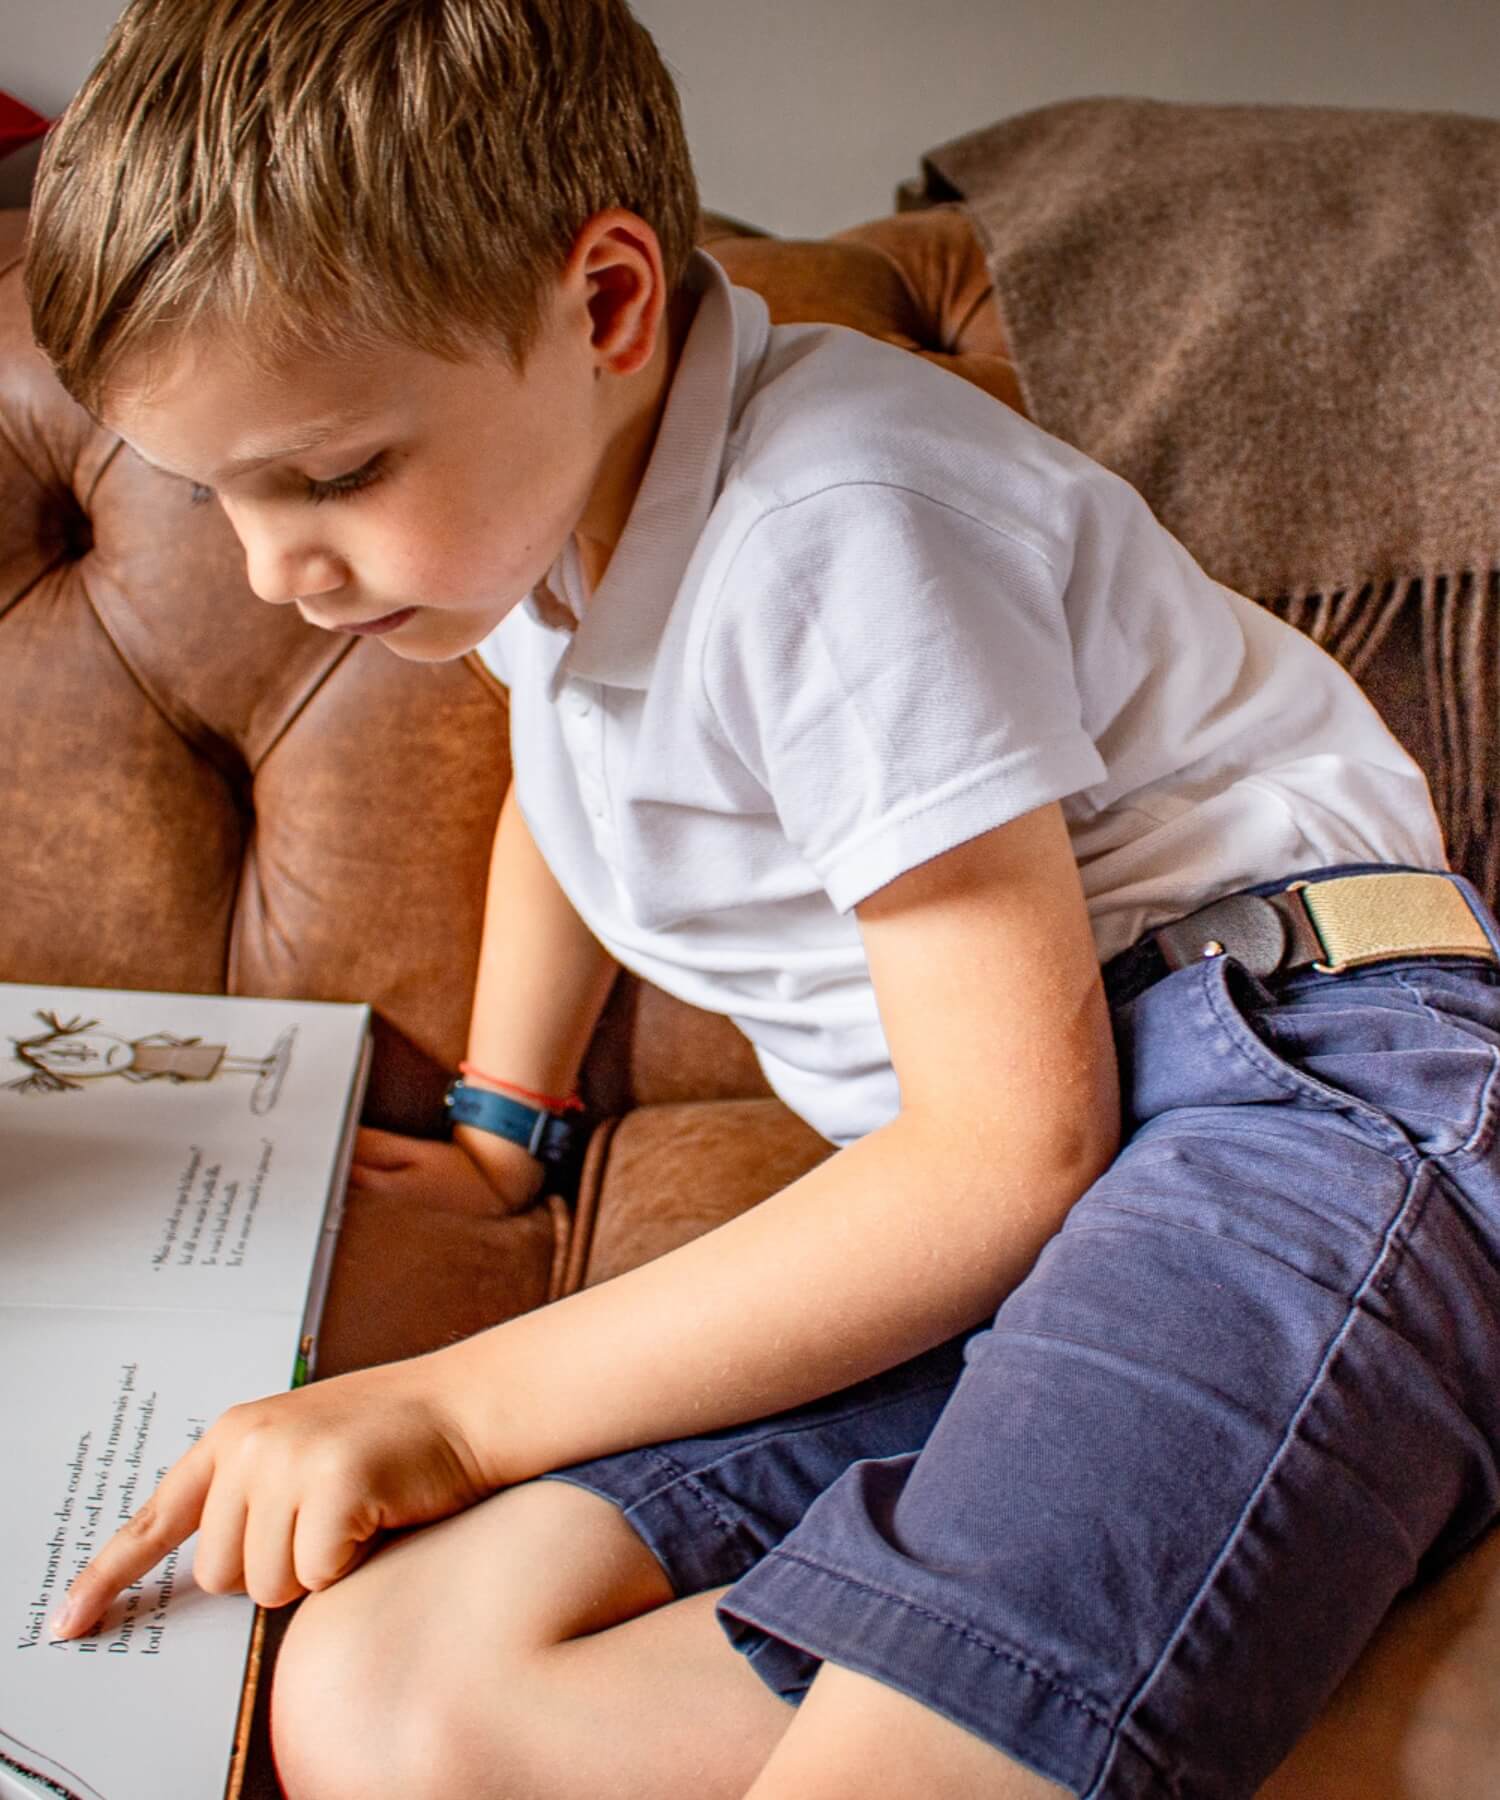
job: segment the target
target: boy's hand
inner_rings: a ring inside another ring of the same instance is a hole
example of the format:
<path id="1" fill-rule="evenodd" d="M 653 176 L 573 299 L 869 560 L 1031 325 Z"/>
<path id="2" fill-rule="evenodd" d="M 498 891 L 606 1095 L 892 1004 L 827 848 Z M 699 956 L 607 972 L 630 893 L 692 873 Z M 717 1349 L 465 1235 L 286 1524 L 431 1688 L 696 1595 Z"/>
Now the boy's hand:
<path id="1" fill-rule="evenodd" d="M 154 1494 L 75 1579 L 52 1628 L 58 1637 L 81 1636 L 100 1619 L 114 1599 L 196 1530 L 201 1533 L 193 1570 L 199 1586 L 212 1593 L 245 1591 L 260 1604 L 275 1607 L 332 1584 L 361 1562 L 380 1531 L 437 1520 L 473 1504 L 489 1492 L 474 1452 L 435 1378 L 429 1357 L 350 1374 L 232 1408 L 168 1472 Z"/>
<path id="2" fill-rule="evenodd" d="M 361 1128 L 357 1135 L 349 1184 L 350 1192 L 367 1192 L 441 1210 L 492 1216 L 516 1211 L 530 1203 L 541 1187 L 542 1166 L 521 1147 L 488 1133 L 482 1167 L 460 1141 L 422 1139 L 371 1128 Z"/>

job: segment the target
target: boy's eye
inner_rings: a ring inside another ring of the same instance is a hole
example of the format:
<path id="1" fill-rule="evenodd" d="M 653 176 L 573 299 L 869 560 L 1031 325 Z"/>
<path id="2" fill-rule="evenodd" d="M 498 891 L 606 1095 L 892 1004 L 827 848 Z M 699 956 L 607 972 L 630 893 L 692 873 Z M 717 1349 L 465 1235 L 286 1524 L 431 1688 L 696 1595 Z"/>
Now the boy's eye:
<path id="1" fill-rule="evenodd" d="M 378 454 L 355 470 L 323 480 L 306 479 L 305 488 L 307 498 L 315 503 L 347 497 L 372 485 L 382 474 L 383 454 Z"/>
<path id="2" fill-rule="evenodd" d="M 372 485 L 383 472 L 384 453 L 379 453 L 357 469 L 325 479 L 302 478 L 304 496 L 314 503 L 346 497 Z M 203 484 L 191 483 L 189 487 L 189 503 L 195 506 L 204 505 L 216 499 L 215 490 Z"/>

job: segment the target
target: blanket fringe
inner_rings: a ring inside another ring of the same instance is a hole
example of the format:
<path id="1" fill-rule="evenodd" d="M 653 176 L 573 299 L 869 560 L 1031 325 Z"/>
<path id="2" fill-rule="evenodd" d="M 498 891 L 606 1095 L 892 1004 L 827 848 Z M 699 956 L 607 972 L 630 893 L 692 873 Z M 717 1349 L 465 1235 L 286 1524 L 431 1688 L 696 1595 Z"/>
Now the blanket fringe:
<path id="1" fill-rule="evenodd" d="M 1492 906 L 1500 902 L 1500 681 L 1500 569 L 1478 568 L 1269 597 L 1261 603 L 1311 637 L 1362 682 L 1387 638 L 1396 630 L 1410 634 L 1412 659 L 1421 670 L 1421 708 L 1425 718 L 1424 742 L 1408 744 L 1427 772 L 1452 865 L 1475 881 Z"/>

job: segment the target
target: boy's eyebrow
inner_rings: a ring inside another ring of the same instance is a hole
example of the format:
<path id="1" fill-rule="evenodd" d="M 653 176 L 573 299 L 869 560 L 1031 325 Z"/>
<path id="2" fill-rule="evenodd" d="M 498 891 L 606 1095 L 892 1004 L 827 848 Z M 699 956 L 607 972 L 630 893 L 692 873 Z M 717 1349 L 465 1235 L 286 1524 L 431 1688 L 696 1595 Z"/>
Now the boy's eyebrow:
<path id="1" fill-rule="evenodd" d="M 352 429 L 364 420 L 343 416 L 337 419 L 309 428 L 273 450 L 263 451 L 227 463 L 216 472 L 216 478 L 221 480 L 243 474 L 291 456 L 303 454 Z"/>
<path id="2" fill-rule="evenodd" d="M 364 423 L 366 419 L 343 415 L 336 419 L 308 428 L 273 450 L 261 451 L 229 462 L 216 471 L 214 479 L 220 481 L 236 477 L 288 457 L 303 454 Z M 135 454 L 157 472 L 176 479 L 187 479 L 153 462 L 137 448 Z"/>

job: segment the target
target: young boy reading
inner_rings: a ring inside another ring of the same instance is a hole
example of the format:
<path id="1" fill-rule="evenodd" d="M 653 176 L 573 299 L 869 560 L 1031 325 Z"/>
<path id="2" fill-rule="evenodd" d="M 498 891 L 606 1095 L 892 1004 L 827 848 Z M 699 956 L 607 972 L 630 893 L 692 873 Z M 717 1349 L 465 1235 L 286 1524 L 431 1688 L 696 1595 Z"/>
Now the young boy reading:
<path id="1" fill-rule="evenodd" d="M 515 779 L 495 840 L 484 948 L 452 1143 L 364 1138 L 359 1181 L 432 1205 L 519 1207 L 567 1129 L 566 1099 L 616 965 L 739 1022 L 776 1090 L 838 1150 L 765 1204 L 647 1266 L 437 1353 L 234 1408 L 76 1581 L 58 1631 L 72 1636 L 194 1529 L 199 1583 L 278 1605 L 306 1594 L 282 1653 L 272 1716 L 279 1774 L 293 1800 L 403 1796 L 1248 1796 L 1282 1756 L 1405 1586 L 1469 1544 L 1494 1517 L 1500 1412 L 1500 1000 L 1495 922 L 1445 859 L 1422 779 L 1348 678 L 1309 642 L 1207 577 L 1124 484 L 958 379 L 843 330 L 769 327 L 765 306 L 692 248 L 696 195 L 669 78 L 621 0 L 135 0 L 47 151 L 27 273 L 38 337 L 67 385 L 141 456 L 223 507 L 261 598 L 419 661 L 479 651 L 511 688 Z"/>

